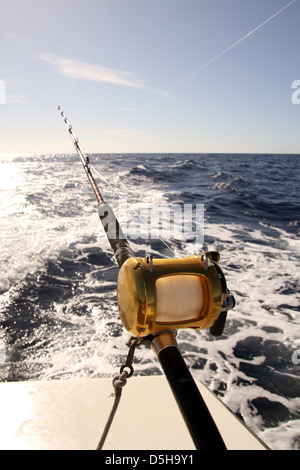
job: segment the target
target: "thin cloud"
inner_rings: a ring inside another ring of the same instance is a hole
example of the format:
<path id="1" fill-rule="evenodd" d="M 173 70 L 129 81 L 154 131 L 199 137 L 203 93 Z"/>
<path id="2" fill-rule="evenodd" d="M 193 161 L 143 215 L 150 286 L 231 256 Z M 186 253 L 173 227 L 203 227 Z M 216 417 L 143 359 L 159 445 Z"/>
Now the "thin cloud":
<path id="1" fill-rule="evenodd" d="M 76 80 L 95 81 L 93 82 L 107 83 L 151 91 L 165 95 L 166 93 L 152 88 L 146 85 L 144 78 L 133 72 L 124 71 L 120 70 L 102 67 L 98 65 L 57 56 L 52 54 L 40 53 L 36 57 L 40 60 L 49 65 L 60 75 Z"/>
<path id="2" fill-rule="evenodd" d="M 11 41 L 15 41 L 22 44 L 27 44 L 27 38 L 19 36 L 18 34 L 13 33 L 9 31 L 1 31 L 0 33 L 0 37 L 1 36 L 7 40 Z"/>
<path id="3" fill-rule="evenodd" d="M 123 129 L 110 129 L 105 131 L 105 134 L 112 137 L 120 139 L 129 138 L 133 138 L 142 139 L 142 140 L 151 138 L 151 135 L 148 133 L 143 131 L 139 131 Z"/>
<path id="4" fill-rule="evenodd" d="M 8 94 L 6 97 L 6 102 L 9 104 L 29 104 L 29 100 L 27 96 L 19 94 L 20 95 L 14 94 Z"/>

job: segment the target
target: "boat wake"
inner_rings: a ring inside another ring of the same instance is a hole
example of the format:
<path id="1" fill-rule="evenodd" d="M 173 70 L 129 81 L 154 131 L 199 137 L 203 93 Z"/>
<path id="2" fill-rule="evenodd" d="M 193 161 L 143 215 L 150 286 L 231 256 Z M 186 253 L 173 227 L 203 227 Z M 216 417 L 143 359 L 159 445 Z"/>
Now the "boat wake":
<path id="1" fill-rule="evenodd" d="M 229 312 L 223 336 L 216 339 L 206 330 L 179 330 L 177 337 L 179 347 L 194 377 L 207 385 L 256 433 L 273 449 L 300 449 L 300 397 L 299 293 L 299 250 L 298 227 L 299 218 L 297 168 L 299 161 L 297 156 L 167 155 L 96 155 L 91 157 L 95 166 L 118 192 L 104 188 L 111 205 L 118 208 L 118 194 L 126 194 L 129 207 L 137 207 L 136 203 L 153 204 L 199 203 L 204 205 L 204 242 L 185 239 L 166 240 L 172 251 L 158 239 L 130 241 L 133 251 L 142 257 L 149 253 L 159 257 L 183 257 L 204 250 L 218 250 L 221 255 L 221 264 L 229 287 L 236 299 L 236 308 Z M 0 201 L 2 215 L 0 293 L 0 377 L 1 381 L 44 380 L 83 377 L 109 377 L 115 375 L 125 360 L 128 352 L 129 335 L 122 326 L 117 309 L 116 284 L 118 269 L 98 218 L 93 196 L 72 155 L 13 157 L 10 162 L 1 160 L 1 188 L 3 196 Z M 136 349 L 134 363 L 135 375 L 157 375 L 162 373 L 158 362 L 148 347 L 142 346 Z M 11 184 L 4 185 L 8 177 Z"/>

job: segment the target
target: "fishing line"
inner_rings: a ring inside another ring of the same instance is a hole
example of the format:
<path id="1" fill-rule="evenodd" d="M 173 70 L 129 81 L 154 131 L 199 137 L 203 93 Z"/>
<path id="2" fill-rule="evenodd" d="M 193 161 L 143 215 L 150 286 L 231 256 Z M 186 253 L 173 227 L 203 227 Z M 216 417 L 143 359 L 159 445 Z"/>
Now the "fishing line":
<path id="1" fill-rule="evenodd" d="M 243 41 L 249 37 L 265 25 L 293 4 L 297 0 L 293 0 L 282 8 L 260 24 L 231 45 L 204 64 L 199 68 L 177 83 L 170 88 L 166 93 L 170 92 L 184 83 L 189 80 L 194 76 L 211 64 L 235 47 Z"/>
<path id="2" fill-rule="evenodd" d="M 127 203 L 127 199 L 126 199 L 112 186 L 111 185 L 100 173 L 95 167 L 90 164 L 90 166 L 97 175 L 103 180 L 118 197 L 123 201 Z M 159 234 L 159 239 L 175 256 L 175 253 L 165 240 L 160 237 L 160 235 Z M 147 221 L 143 219 L 143 218 L 139 213 L 139 212 L 134 209 L 131 209 L 145 225 L 147 225 Z"/>
<path id="3" fill-rule="evenodd" d="M 81 161 L 98 203 L 100 208 L 104 204 L 111 210 L 104 200 L 90 170 L 92 168 L 103 181 L 110 187 L 112 191 L 116 193 L 120 199 L 127 202 L 125 198 L 120 195 L 115 189 L 95 168 L 91 166 L 89 159 L 81 150 L 78 139 L 74 134 L 72 127 L 64 113 L 60 105 L 58 109 L 68 129 L 71 138 L 76 149 L 76 151 Z M 175 255 L 174 251 L 171 248 L 158 234 L 158 237 L 165 246 Z M 147 223 L 140 215 L 137 211 L 133 210 L 143 222 L 147 225 Z M 103 214 L 99 214 L 101 221 L 107 217 Z M 111 244 L 115 245 L 112 239 L 108 237 Z M 119 226 L 118 222 L 113 214 L 114 221 Z M 115 246 L 113 249 L 118 251 L 120 247 Z M 128 246 L 126 246 L 126 250 L 128 251 Z M 126 251 L 125 255 L 126 257 L 128 253 Z M 121 258 L 119 262 L 122 262 Z"/>

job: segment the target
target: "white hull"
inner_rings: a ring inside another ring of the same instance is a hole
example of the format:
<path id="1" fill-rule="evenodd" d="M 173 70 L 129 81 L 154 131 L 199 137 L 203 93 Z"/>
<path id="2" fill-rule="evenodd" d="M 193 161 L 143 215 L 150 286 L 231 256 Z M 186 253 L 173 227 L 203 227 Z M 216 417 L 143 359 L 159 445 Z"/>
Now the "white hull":
<path id="1" fill-rule="evenodd" d="M 113 403 L 113 398 L 109 395 L 113 392 L 112 379 L 76 379 L 72 380 L 0 383 L 1 420 L 0 425 L 0 449 L 24 449 L 47 450 L 56 449 L 79 450 L 91 450 L 96 448 Z M 124 388 L 118 409 L 103 450 L 196 450 L 164 376 L 155 376 L 151 377 L 131 377 Z M 248 449 L 252 450 L 265 449 L 264 445 L 203 385 L 198 383 L 201 392 L 222 435 L 228 449 Z"/>

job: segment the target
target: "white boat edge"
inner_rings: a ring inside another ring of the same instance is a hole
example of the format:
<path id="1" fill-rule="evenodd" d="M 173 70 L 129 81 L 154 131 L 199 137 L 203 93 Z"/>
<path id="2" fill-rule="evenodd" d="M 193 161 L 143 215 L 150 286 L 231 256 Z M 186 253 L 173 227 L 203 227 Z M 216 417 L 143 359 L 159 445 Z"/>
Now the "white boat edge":
<path id="1" fill-rule="evenodd" d="M 41 381 L 7 382 L 0 383 L 1 420 L 0 425 L 0 450 L 95 450 L 113 404 L 113 394 L 112 378 L 84 378 L 78 379 Z M 187 429 L 165 377 L 161 376 L 139 376 L 128 379 L 123 391 L 120 404 L 105 443 L 103 450 L 195 450 L 194 444 Z M 244 425 L 206 386 L 197 382 L 200 391 L 221 433 L 228 450 L 266 450 L 267 446 Z"/>

